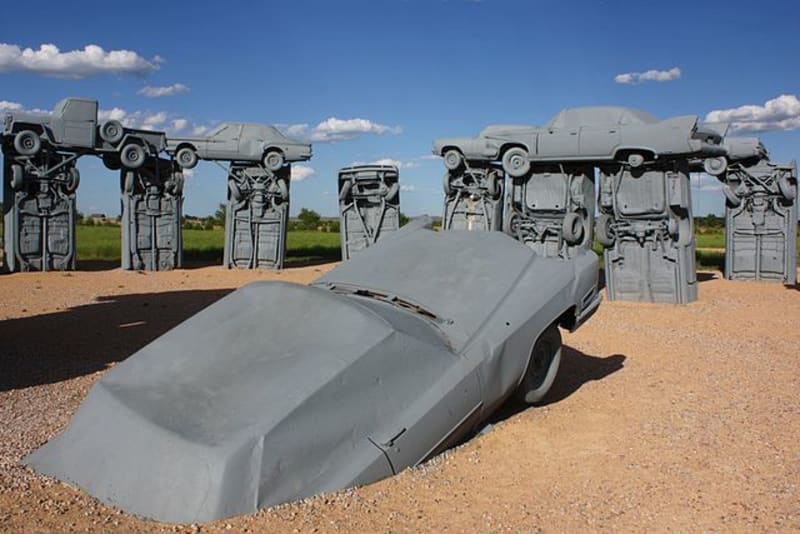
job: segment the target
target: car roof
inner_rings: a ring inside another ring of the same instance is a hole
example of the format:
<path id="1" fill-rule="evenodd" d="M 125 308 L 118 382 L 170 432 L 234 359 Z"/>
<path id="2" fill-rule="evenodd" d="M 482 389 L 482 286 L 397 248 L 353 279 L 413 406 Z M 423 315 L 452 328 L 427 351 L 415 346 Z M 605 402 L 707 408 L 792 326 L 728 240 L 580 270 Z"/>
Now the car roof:
<path id="1" fill-rule="evenodd" d="M 580 107 L 563 109 L 547 123 L 547 127 L 558 128 L 613 124 L 617 125 L 644 124 L 660 123 L 660 119 L 645 111 L 633 108 L 614 106 L 595 106 L 593 107 Z"/>

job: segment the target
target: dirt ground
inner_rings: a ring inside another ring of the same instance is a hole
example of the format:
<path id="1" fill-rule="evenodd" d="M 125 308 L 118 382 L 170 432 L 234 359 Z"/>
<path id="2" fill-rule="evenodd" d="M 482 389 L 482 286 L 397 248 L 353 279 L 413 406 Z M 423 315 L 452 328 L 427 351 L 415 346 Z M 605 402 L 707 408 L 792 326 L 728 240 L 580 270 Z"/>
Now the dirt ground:
<path id="1" fill-rule="evenodd" d="M 800 529 L 800 290 L 779 285 L 724 281 L 718 273 L 701 273 L 700 301 L 684 306 L 607 302 L 579 332 L 566 335 L 561 371 L 544 406 L 526 409 L 508 404 L 496 415 L 489 430 L 428 463 L 381 482 L 206 525 L 169 525 L 143 520 L 103 504 L 75 489 L 19 466 L 20 459 L 65 427 L 91 385 L 109 368 L 179 322 L 239 286 L 256 279 L 277 279 L 308 283 L 331 266 L 296 268 L 279 273 L 236 271 L 208 267 L 161 273 L 131 273 L 117 269 L 66 273 L 25 273 L 0 276 L 0 532 L 96 531 L 403 532 L 668 531 L 779 531 Z"/>

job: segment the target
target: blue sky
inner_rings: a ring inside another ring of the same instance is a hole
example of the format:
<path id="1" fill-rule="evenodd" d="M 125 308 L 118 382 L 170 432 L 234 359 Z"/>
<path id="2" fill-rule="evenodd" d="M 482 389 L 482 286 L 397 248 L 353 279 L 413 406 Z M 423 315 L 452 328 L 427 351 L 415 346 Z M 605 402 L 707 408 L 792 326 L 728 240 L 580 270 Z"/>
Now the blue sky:
<path id="1" fill-rule="evenodd" d="M 800 150 L 800 72 L 798 68 L 800 3 L 783 1 L 717 2 L 450 0 L 297 1 L 291 2 L 139 2 L 59 2 L 15 3 L 4 8 L 0 50 L 0 108 L 48 109 L 65 96 L 97 97 L 106 116 L 120 116 L 129 124 L 198 132 L 222 120 L 275 123 L 314 140 L 314 157 L 299 174 L 305 178 L 292 183 L 292 213 L 306 206 L 328 216 L 336 213 L 335 181 L 338 168 L 355 162 L 400 161 L 403 211 L 412 215 L 441 213 L 443 162 L 429 157 L 432 139 L 448 135 L 471 136 L 490 123 L 542 124 L 563 107 L 590 105 L 622 105 L 641 108 L 663 118 L 680 114 L 715 115 L 737 122 L 741 135 L 760 135 L 776 162 L 796 159 Z M 81 159 L 82 180 L 77 199 L 81 212 L 119 212 L 118 177 L 94 158 Z M 202 163 L 187 180 L 185 213 L 209 215 L 225 197 L 225 172 L 211 163 Z M 694 201 L 695 213 L 722 212 L 723 198 L 711 179 L 695 178 Z M 623 82 L 647 72 L 636 84 Z M 171 96 L 151 97 L 146 94 L 173 92 Z"/>

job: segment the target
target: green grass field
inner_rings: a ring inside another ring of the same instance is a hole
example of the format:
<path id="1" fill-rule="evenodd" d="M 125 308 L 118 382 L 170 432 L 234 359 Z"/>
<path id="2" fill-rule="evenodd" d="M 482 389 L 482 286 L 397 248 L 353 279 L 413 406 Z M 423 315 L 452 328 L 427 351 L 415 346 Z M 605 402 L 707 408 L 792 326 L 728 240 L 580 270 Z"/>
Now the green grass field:
<path id="1" fill-rule="evenodd" d="M 286 263 L 290 265 L 322 261 L 338 261 L 340 257 L 340 239 L 338 233 L 308 231 L 290 231 L 287 237 L 287 253 Z M 91 260 L 117 261 L 121 259 L 120 238 L 120 226 L 91 226 L 77 225 L 76 230 L 77 260 Z M 205 261 L 222 262 L 224 241 L 224 234 L 222 230 L 209 230 L 183 229 L 184 257 L 186 261 Z"/>
<path id="2" fill-rule="evenodd" d="M 287 239 L 287 250 L 286 265 L 293 265 L 340 260 L 340 238 L 338 233 L 313 231 L 289 231 Z M 120 247 L 120 228 L 116 226 L 91 226 L 77 225 L 76 236 L 78 260 L 119 261 L 121 256 Z M 222 263 L 224 235 L 222 229 L 210 230 L 184 229 L 183 233 L 184 243 L 184 259 L 189 262 L 200 261 Z M 724 266 L 724 231 L 720 229 L 698 228 L 696 235 L 697 251 L 696 256 L 698 268 L 712 268 L 721 270 Z M 602 256 L 602 248 L 596 241 L 593 249 Z M 800 236 L 798 236 L 798 251 L 800 251 Z"/>

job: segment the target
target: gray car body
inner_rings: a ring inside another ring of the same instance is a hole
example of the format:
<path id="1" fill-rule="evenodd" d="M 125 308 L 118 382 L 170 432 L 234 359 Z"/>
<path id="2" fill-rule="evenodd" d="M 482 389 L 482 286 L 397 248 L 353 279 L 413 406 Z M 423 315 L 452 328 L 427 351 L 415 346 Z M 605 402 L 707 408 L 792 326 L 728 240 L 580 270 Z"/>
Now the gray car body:
<path id="1" fill-rule="evenodd" d="M 171 156 L 184 147 L 190 147 L 194 149 L 200 159 L 230 161 L 261 161 L 267 151 L 278 150 L 283 154 L 286 162 L 306 161 L 312 157 L 312 150 L 310 144 L 291 139 L 285 136 L 275 126 L 252 123 L 241 123 L 231 122 L 219 125 L 213 133 L 206 137 L 168 137 L 167 142 L 167 151 Z"/>
<path id="2" fill-rule="evenodd" d="M 598 258 L 590 251 L 569 261 L 539 257 L 526 246 L 499 232 L 440 232 L 405 228 L 326 274 L 310 286 L 260 281 L 233 292 L 115 366 L 93 387 L 67 429 L 25 460 L 38 471 L 77 485 L 102 500 L 140 515 L 164 521 L 187 523 L 214 520 L 313 495 L 375 481 L 422 462 L 455 443 L 487 416 L 521 383 L 535 339 L 553 323 L 576 329 L 598 307 Z"/>
<path id="3" fill-rule="evenodd" d="M 491 125 L 482 130 L 477 137 L 453 137 L 441 138 L 434 141 L 433 153 L 440 156 L 452 148 L 460 151 L 466 160 L 501 160 L 506 150 L 518 146 L 526 150 L 531 161 L 604 161 L 618 159 L 624 154 L 635 152 L 648 154 L 655 158 L 691 154 L 718 155 L 724 154 L 724 149 L 720 147 L 721 136 L 715 128 L 698 127 L 698 117 L 693 115 L 682 116 L 661 120 L 643 111 L 629 108 L 609 107 L 565 108 L 543 127 L 520 125 Z"/>
<path id="4" fill-rule="evenodd" d="M 75 97 L 69 97 L 58 102 L 51 114 L 9 113 L 5 117 L 3 133 L 10 141 L 16 133 L 25 130 L 31 130 L 38 134 L 52 149 L 96 153 L 114 153 L 131 142 L 145 146 L 148 153 L 157 154 L 166 148 L 165 134 L 161 132 L 128 128 L 123 129 L 123 134 L 118 142 L 110 143 L 103 140 L 98 133 L 98 127 L 102 124 L 98 120 L 98 100 Z"/>

